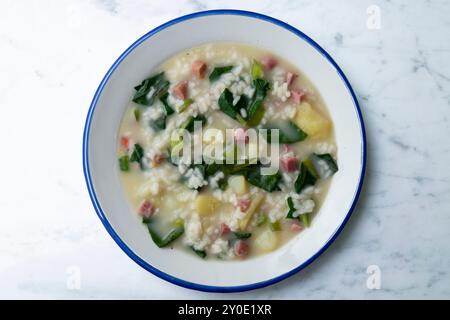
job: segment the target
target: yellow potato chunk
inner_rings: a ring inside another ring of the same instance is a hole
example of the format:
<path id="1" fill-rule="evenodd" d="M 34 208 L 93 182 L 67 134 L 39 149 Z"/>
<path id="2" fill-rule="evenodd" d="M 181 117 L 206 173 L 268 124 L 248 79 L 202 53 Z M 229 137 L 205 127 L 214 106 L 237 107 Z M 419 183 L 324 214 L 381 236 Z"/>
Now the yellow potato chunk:
<path id="1" fill-rule="evenodd" d="M 255 237 L 254 242 L 255 248 L 263 252 L 270 252 L 276 249 L 276 248 L 278 244 L 278 235 L 277 233 L 272 231 L 268 228 L 267 229 L 263 231 Z"/>
<path id="2" fill-rule="evenodd" d="M 255 195 L 251 201 L 249 208 L 246 211 L 246 216 L 241 220 L 239 224 L 240 230 L 244 231 L 245 230 L 253 215 L 259 207 L 264 199 L 264 195 L 260 193 L 259 193 Z"/>
<path id="3" fill-rule="evenodd" d="M 306 102 L 302 102 L 297 108 L 296 116 L 294 120 L 295 124 L 308 134 L 309 137 L 314 138 L 322 138 L 328 135 L 331 127 L 330 121 L 317 111 L 313 109 L 311 105 Z"/>
<path id="4" fill-rule="evenodd" d="M 197 213 L 202 216 L 205 215 L 209 215 L 213 213 L 219 207 L 220 203 L 215 197 L 209 194 L 202 194 L 198 195 L 195 201 Z"/>
<path id="5" fill-rule="evenodd" d="M 244 176 L 240 175 L 238 176 L 231 176 L 228 180 L 228 184 L 232 191 L 238 195 L 243 195 L 247 193 L 248 191 L 248 184 Z"/>

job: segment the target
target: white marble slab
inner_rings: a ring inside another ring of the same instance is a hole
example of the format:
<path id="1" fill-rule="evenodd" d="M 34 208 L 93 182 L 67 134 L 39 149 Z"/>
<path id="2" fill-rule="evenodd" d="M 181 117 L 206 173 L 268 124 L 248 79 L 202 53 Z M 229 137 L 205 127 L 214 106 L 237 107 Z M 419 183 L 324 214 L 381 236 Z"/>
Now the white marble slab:
<path id="1" fill-rule="evenodd" d="M 2 137 L 0 219 L 0 298 L 319 298 L 450 298 L 450 140 L 450 3 L 446 1 L 272 1 L 173 1 L 169 0 L 139 1 L 55 1 L 2 1 L 0 13 L 0 103 L 2 113 L 0 132 Z M 144 271 L 123 254 L 106 232 L 95 214 L 87 193 L 82 172 L 81 151 L 82 132 L 87 110 L 96 88 L 107 69 L 123 50 L 142 34 L 165 21 L 190 12 L 215 8 L 237 8 L 261 12 L 283 20 L 303 30 L 325 48 L 343 68 L 357 92 L 367 125 L 369 160 L 365 186 L 359 206 L 342 234 L 327 252 L 300 274 L 272 287 L 242 294 L 211 294 L 191 291 L 167 283 Z M 367 289 L 368 265 L 377 265 L 381 273 L 381 289 Z M 381 23 L 378 28 L 377 9 Z"/>

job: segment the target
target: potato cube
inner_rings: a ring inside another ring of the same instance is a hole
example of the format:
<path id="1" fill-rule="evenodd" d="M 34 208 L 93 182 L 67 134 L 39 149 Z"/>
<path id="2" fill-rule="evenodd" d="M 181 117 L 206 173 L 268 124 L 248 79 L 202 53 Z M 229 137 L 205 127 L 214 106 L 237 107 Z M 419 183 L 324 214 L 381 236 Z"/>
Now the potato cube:
<path id="1" fill-rule="evenodd" d="M 238 176 L 231 176 L 228 180 L 228 184 L 232 191 L 238 195 L 243 195 L 247 193 L 248 191 L 248 184 L 244 176 L 240 175 Z"/>
<path id="2" fill-rule="evenodd" d="M 201 216 L 205 215 L 209 215 L 213 213 L 219 207 L 220 203 L 215 197 L 209 194 L 199 194 L 195 200 L 196 208 L 197 213 Z"/>
<path id="3" fill-rule="evenodd" d="M 255 248 L 263 252 L 270 252 L 276 249 L 278 242 L 278 235 L 277 233 L 272 231 L 268 228 L 266 229 L 256 236 L 254 240 Z"/>
<path id="4" fill-rule="evenodd" d="M 327 136 L 330 130 L 331 126 L 330 121 L 317 111 L 313 109 L 311 105 L 306 102 L 302 102 L 297 108 L 297 112 L 295 118 L 295 124 L 308 134 L 309 137 L 314 138 L 322 138 Z"/>

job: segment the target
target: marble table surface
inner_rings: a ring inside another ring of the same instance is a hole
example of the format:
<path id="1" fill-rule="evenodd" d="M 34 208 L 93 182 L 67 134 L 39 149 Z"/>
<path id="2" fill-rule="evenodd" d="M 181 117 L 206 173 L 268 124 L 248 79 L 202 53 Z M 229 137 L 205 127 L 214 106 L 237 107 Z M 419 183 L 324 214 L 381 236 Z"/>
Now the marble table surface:
<path id="1" fill-rule="evenodd" d="M 450 298 L 450 59 L 450 2 L 439 0 L 420 1 L 382 0 L 321 1 L 311 0 L 213 1 L 183 0 L 125 1 L 121 0 L 5 1 L 0 2 L 0 104 L 2 112 L 0 131 L 2 137 L 0 216 L 0 298 L 97 298 L 154 299 L 194 298 L 305 299 L 326 298 L 339 299 Z M 81 158 L 82 132 L 87 111 L 96 87 L 111 64 L 128 45 L 147 31 L 168 20 L 187 13 L 216 8 L 236 8 L 260 12 L 283 20 L 304 31 L 320 44 L 332 55 L 348 76 L 360 101 L 367 128 L 368 144 L 368 164 L 366 180 L 360 202 L 350 221 L 335 243 L 318 259 L 304 271 L 272 287 L 239 294 L 214 294 L 191 291 L 165 282 L 143 270 L 128 258 L 108 235 L 95 214 L 85 186 Z"/>

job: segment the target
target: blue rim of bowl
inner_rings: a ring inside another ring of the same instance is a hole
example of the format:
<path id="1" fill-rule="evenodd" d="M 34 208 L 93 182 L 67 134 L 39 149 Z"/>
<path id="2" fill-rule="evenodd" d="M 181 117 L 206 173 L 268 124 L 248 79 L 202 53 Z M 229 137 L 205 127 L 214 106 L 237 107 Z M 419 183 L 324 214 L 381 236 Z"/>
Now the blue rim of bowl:
<path id="1" fill-rule="evenodd" d="M 343 229 L 350 217 L 357 203 L 362 188 L 366 166 L 366 137 L 365 128 L 360 107 L 355 94 L 349 82 L 343 72 L 327 52 L 313 40 L 301 31 L 284 22 L 266 15 L 248 11 L 225 9 L 215 10 L 203 11 L 185 15 L 167 22 L 150 31 L 141 37 L 122 53 L 110 68 L 102 80 L 96 91 L 88 112 L 83 135 L 83 169 L 89 194 L 94 207 L 102 223 L 110 235 L 123 251 L 140 266 L 158 277 L 176 285 L 191 289 L 209 292 L 241 292 L 266 287 L 281 281 L 293 275 L 306 267 L 310 264 L 326 250 L 334 241 Z M 328 60 L 338 73 L 352 97 L 359 121 L 362 141 L 362 149 L 361 158 L 362 164 L 358 186 L 353 198 L 351 206 L 340 226 L 328 240 L 325 245 L 306 261 L 295 268 L 281 275 L 270 279 L 255 283 L 236 286 L 216 286 L 204 285 L 186 281 L 170 275 L 154 267 L 142 259 L 127 246 L 113 229 L 106 217 L 97 198 L 93 185 L 91 177 L 88 156 L 90 126 L 95 107 L 105 85 L 114 71 L 123 60 L 139 45 L 160 31 L 166 28 L 181 22 L 192 19 L 212 15 L 236 15 L 259 19 L 265 21 L 270 22 L 287 30 L 293 33 L 312 46 Z"/>

